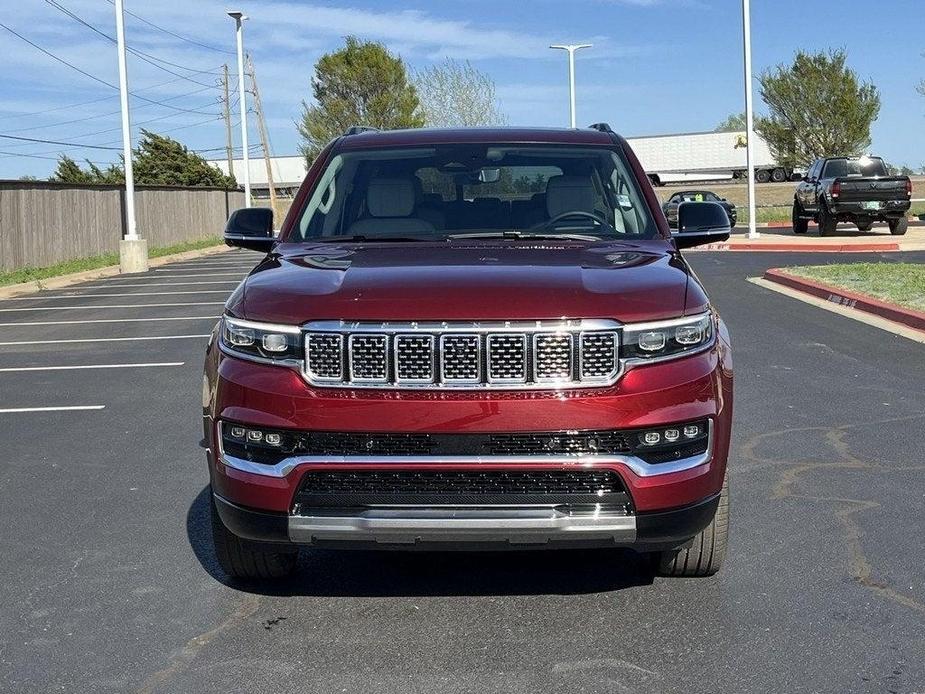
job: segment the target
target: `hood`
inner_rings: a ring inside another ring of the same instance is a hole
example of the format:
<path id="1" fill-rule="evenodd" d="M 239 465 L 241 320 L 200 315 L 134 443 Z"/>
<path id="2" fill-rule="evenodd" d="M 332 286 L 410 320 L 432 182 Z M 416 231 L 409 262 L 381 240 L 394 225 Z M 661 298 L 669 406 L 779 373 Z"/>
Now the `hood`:
<path id="1" fill-rule="evenodd" d="M 292 324 L 321 319 L 362 320 L 519 320 L 573 318 L 611 318 L 625 322 L 677 317 L 683 314 L 690 276 L 688 268 L 664 239 L 630 244 L 557 241 L 487 240 L 419 243 L 281 244 L 247 278 L 232 312 L 251 320 Z"/>

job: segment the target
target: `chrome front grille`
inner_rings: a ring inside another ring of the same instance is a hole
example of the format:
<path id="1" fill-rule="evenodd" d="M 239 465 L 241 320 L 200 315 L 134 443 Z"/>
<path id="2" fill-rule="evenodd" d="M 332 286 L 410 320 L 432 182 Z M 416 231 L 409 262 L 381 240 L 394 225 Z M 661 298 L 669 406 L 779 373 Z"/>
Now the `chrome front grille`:
<path id="1" fill-rule="evenodd" d="M 548 387 L 587 387 L 613 384 L 619 374 L 619 324 L 608 320 L 479 323 L 380 323 L 321 321 L 306 325 L 304 375 L 309 382 L 319 386 L 360 388 L 533 389 Z"/>

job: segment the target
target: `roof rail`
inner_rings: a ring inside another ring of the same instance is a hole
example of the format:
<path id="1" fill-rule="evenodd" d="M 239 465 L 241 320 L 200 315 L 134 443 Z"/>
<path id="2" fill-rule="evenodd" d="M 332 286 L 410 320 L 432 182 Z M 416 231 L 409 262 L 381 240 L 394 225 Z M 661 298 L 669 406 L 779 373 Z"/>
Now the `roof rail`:
<path id="1" fill-rule="evenodd" d="M 588 126 L 590 129 L 594 129 L 603 132 L 612 134 L 614 132 L 608 123 L 604 122 L 598 122 L 600 123 L 595 123 Z"/>
<path id="2" fill-rule="evenodd" d="M 355 125 L 350 127 L 345 131 L 344 136 L 349 136 L 372 131 L 378 132 L 380 129 L 372 126 Z"/>

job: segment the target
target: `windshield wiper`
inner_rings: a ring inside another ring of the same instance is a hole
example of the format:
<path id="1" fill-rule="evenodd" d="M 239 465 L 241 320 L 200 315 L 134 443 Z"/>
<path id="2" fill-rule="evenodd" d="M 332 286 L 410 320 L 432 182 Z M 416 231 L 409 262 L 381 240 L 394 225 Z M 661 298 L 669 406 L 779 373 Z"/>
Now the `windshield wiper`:
<path id="1" fill-rule="evenodd" d="M 564 233 L 559 234 L 553 233 L 537 233 L 523 232 L 516 230 L 498 230 L 500 231 L 482 232 L 468 232 L 464 233 L 450 234 L 447 238 L 452 240 L 461 239 L 525 239 L 548 240 L 563 240 L 596 241 L 602 240 L 604 237 L 595 235 Z"/>
<path id="2" fill-rule="evenodd" d="M 343 243 L 366 242 L 405 242 L 438 241 L 446 241 L 445 237 L 415 237 L 393 236 L 377 236 L 355 235 L 347 236 L 335 236 L 306 239 L 310 242 L 321 243 Z"/>

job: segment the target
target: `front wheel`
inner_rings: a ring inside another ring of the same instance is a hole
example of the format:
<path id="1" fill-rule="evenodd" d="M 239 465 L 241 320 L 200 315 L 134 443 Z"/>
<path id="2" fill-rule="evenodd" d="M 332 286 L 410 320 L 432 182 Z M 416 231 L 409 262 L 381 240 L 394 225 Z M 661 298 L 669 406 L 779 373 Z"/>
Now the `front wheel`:
<path id="1" fill-rule="evenodd" d="M 727 473 L 723 483 L 720 498 L 715 515 L 708 526 L 695 536 L 688 546 L 679 549 L 664 551 L 656 554 L 658 575 L 669 577 L 702 577 L 711 576 L 718 572 L 722 566 L 726 553 L 729 523 L 729 489 Z"/>
<path id="2" fill-rule="evenodd" d="M 795 198 L 793 203 L 792 212 L 792 227 L 795 234 L 807 234 L 809 221 L 801 217 L 801 210 L 798 203 Z"/>
<path id="3" fill-rule="evenodd" d="M 891 235 L 905 235 L 908 228 L 908 220 L 905 216 L 888 222 Z"/>
<path id="4" fill-rule="evenodd" d="M 218 562 L 223 571 L 231 578 L 249 580 L 281 579 L 293 574 L 296 570 L 298 554 L 297 549 L 267 543 L 245 540 L 233 534 L 224 524 L 218 512 L 213 498 L 211 502 L 211 522 L 214 547 Z"/>

